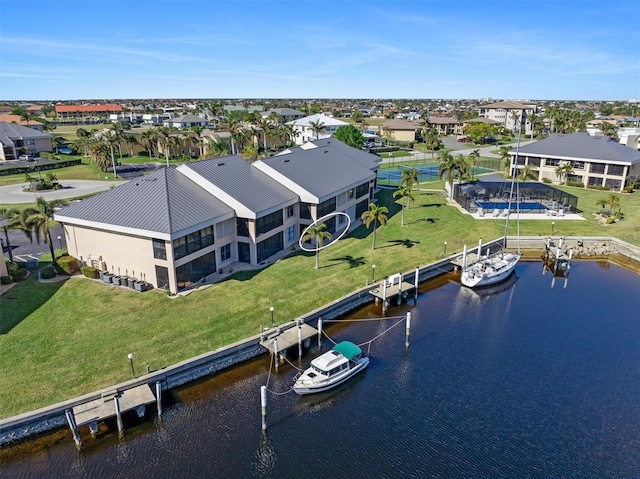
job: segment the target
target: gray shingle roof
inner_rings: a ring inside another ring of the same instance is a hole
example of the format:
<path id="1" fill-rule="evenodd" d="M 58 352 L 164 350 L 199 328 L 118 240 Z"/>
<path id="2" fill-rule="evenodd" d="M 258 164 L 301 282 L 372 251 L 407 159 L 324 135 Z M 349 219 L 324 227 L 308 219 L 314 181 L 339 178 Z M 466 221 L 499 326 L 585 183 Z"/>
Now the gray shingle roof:
<path id="1" fill-rule="evenodd" d="M 180 232 L 191 229 L 197 229 L 204 224 L 212 224 L 216 219 L 233 213 L 233 209 L 222 202 L 172 168 L 164 168 L 140 179 L 123 184 L 116 188 L 68 206 L 57 212 L 55 217 L 64 223 L 89 222 L 119 227 L 140 230 L 141 236 L 147 231 L 175 237 L 181 236 Z"/>
<path id="2" fill-rule="evenodd" d="M 554 134 L 544 139 L 525 146 L 520 147 L 520 155 L 525 154 L 537 155 L 556 158 L 571 158 L 632 163 L 640 162 L 640 152 L 619 143 L 607 137 L 599 137 L 580 132 L 569 134 Z"/>
<path id="3" fill-rule="evenodd" d="M 223 157 L 190 163 L 180 166 L 181 170 L 191 170 L 210 183 L 213 188 L 221 190 L 259 217 L 261 213 L 281 207 L 285 204 L 290 204 L 298 200 L 298 196 L 278 182 L 250 164 L 243 158 L 237 155 Z"/>
<path id="4" fill-rule="evenodd" d="M 0 122 L 0 142 L 4 145 L 8 146 L 13 144 L 12 140 L 29 139 L 50 139 L 54 136 L 49 133 L 45 133 L 28 127 L 19 125 L 15 123 Z"/>
<path id="5" fill-rule="evenodd" d="M 375 178 L 375 174 L 370 167 L 363 165 L 367 163 L 359 154 L 374 156 L 349 147 L 334 138 L 311 142 L 318 147 L 309 149 L 299 147 L 292 149 L 287 153 L 272 157 L 266 158 L 260 161 L 301 187 L 305 190 L 321 200 L 342 190 Z"/>

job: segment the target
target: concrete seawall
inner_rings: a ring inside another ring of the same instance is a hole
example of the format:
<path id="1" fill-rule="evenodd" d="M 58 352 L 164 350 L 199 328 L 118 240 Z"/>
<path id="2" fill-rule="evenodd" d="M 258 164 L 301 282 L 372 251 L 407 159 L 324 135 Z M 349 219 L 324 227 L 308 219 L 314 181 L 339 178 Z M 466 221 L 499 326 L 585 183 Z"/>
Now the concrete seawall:
<path id="1" fill-rule="evenodd" d="M 84 403 L 100 398 L 102 394 L 117 389 L 127 389 L 144 384 L 149 384 L 153 388 L 156 382 L 160 382 L 163 390 L 170 389 L 217 372 L 267 352 L 259 343 L 262 335 L 258 334 L 252 337 L 150 373 L 135 379 L 49 406 L 5 419 L 0 421 L 0 445 L 19 440 L 56 428 L 66 426 L 65 410 Z M 318 319 L 334 319 L 373 301 L 373 297 L 369 292 L 372 286 L 366 286 L 281 325 L 281 331 L 296 326 L 298 319 L 316 326 Z M 575 247 L 575 257 L 604 256 L 619 254 L 640 262 L 640 248 L 614 238 L 601 237 L 597 238 L 564 238 L 565 247 Z M 456 253 L 441 260 L 419 268 L 418 282 L 426 281 L 453 270 L 452 261 L 460 258 L 462 253 Z M 547 237 L 521 237 L 519 240 L 521 249 L 543 251 Z M 493 251 L 502 244 L 502 237 L 483 244 L 483 248 L 489 248 Z M 507 237 L 507 249 L 517 249 L 517 237 Z M 415 270 L 405 272 L 405 281 L 415 283 Z"/>

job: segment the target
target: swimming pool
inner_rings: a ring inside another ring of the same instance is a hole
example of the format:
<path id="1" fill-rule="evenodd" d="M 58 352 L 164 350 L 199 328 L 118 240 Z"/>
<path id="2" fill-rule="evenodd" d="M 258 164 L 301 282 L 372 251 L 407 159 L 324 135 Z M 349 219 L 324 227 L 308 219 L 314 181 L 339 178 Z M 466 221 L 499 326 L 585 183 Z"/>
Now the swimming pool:
<path id="1" fill-rule="evenodd" d="M 519 207 L 521 211 L 540 211 L 548 209 L 539 202 L 531 201 L 524 201 L 522 202 L 512 202 L 510 209 L 512 211 L 517 211 Z M 484 210 L 505 209 L 509 208 L 509 202 L 495 202 L 475 201 L 476 205 L 480 208 L 483 208 Z"/>

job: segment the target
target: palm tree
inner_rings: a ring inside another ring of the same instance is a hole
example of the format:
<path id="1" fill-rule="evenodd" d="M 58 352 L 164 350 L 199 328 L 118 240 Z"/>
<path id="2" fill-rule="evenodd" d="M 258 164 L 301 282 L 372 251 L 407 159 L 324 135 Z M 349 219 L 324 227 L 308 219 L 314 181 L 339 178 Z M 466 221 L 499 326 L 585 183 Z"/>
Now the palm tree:
<path id="1" fill-rule="evenodd" d="M 123 139 L 125 143 L 129 146 L 129 156 L 133 158 L 134 154 L 133 147 L 139 144 L 138 141 L 137 136 L 133 133 L 128 133 L 124 135 Z"/>
<path id="2" fill-rule="evenodd" d="M 240 132 L 240 124 L 237 122 L 231 122 L 226 125 L 227 129 L 230 133 L 231 149 L 231 154 L 233 155 L 237 153 L 236 144 L 236 140 L 238 139 Z"/>
<path id="3" fill-rule="evenodd" d="M 166 163 L 166 166 L 169 167 L 169 161 L 170 133 L 170 129 L 165 126 L 159 126 L 155 128 L 155 138 L 159 146 L 158 149 L 162 149 L 164 151 Z"/>
<path id="4" fill-rule="evenodd" d="M 475 149 L 468 155 L 470 159 L 473 166 L 473 168 L 471 172 L 471 178 L 472 182 L 474 180 L 474 176 L 476 163 L 478 160 L 480 156 L 480 151 L 479 149 Z"/>
<path id="5" fill-rule="evenodd" d="M 257 147 L 253 144 L 249 144 L 251 145 L 246 146 L 242 152 L 240 155 L 251 163 L 255 162 L 259 157 L 259 151 Z"/>
<path id="6" fill-rule="evenodd" d="M 562 181 L 564 177 L 566 183 L 567 177 L 573 173 L 573 168 L 570 162 L 566 161 L 565 161 L 556 167 L 554 171 L 556 175 L 562 183 Z"/>
<path id="7" fill-rule="evenodd" d="M 469 165 L 466 159 L 461 155 L 457 155 L 455 158 L 449 151 L 444 151 L 439 154 L 439 178 L 443 179 L 446 177 L 449 184 L 449 196 L 452 200 L 453 192 L 453 188 L 454 176 L 457 171 L 462 176 L 467 174 L 469 170 Z"/>
<path id="8" fill-rule="evenodd" d="M 531 178 L 532 179 L 536 179 L 537 177 L 537 172 L 533 167 L 531 164 L 526 164 L 519 168 L 519 171 L 518 178 L 524 181 Z"/>
<path id="9" fill-rule="evenodd" d="M 9 208 L 4 208 L 0 209 L 0 216 L 7 219 L 7 224 L 3 227 L 5 238 L 5 243 L 7 247 L 9 256 L 9 261 L 12 262 L 14 261 L 10 239 L 8 232 L 9 229 L 21 229 L 22 222 L 21 221 L 21 211 L 16 208 L 11 207 Z"/>
<path id="10" fill-rule="evenodd" d="M 410 169 L 402 171 L 401 178 L 401 186 L 408 190 L 408 195 L 404 195 L 408 198 L 408 208 L 410 208 L 411 201 L 413 198 L 411 194 L 414 184 L 420 185 L 419 184 L 421 173 L 415 168 L 410 168 Z"/>
<path id="11" fill-rule="evenodd" d="M 55 200 L 48 202 L 41 197 L 37 197 L 36 207 L 25 208 L 22 213 L 21 219 L 23 228 L 29 239 L 33 242 L 33 235 L 39 244 L 41 237 L 49 246 L 52 260 L 55 264 L 56 261 L 54 248 L 50 232 L 50 223 L 53 219 L 53 215 L 57 207 L 66 205 L 68 203 L 63 200 Z"/>
<path id="12" fill-rule="evenodd" d="M 393 197 L 407 198 L 407 203 L 410 204 L 410 201 L 414 199 L 411 188 L 406 186 L 401 186 L 393 193 Z M 405 201 L 402 202 L 401 219 L 401 225 L 404 226 Z"/>
<path id="13" fill-rule="evenodd" d="M 620 197 L 614 193 L 609 193 L 606 197 L 599 199 L 595 204 L 602 206 L 603 211 L 601 214 L 605 215 L 604 212 L 604 208 L 607 207 L 611 212 L 620 210 Z"/>
<path id="14" fill-rule="evenodd" d="M 221 138 L 217 138 L 217 139 L 210 141 L 207 146 L 207 153 L 215 157 L 219 157 L 227 155 L 229 152 L 229 141 Z"/>
<path id="15" fill-rule="evenodd" d="M 332 236 L 330 232 L 326 231 L 325 232 L 326 224 L 322 223 L 313 226 L 309 226 L 301 240 L 304 242 L 311 240 L 315 244 L 316 252 L 315 269 L 319 269 L 319 259 L 320 249 L 324 243 L 325 239 L 331 240 Z"/>
<path id="16" fill-rule="evenodd" d="M 259 116 L 256 120 L 256 124 L 261 131 L 262 129 L 263 135 L 263 147 L 265 155 L 267 155 L 268 148 L 267 147 L 267 141 L 268 131 L 272 129 L 273 127 L 270 117 L 265 117 Z"/>
<path id="17" fill-rule="evenodd" d="M 499 154 L 504 166 L 508 169 L 511 162 L 511 157 L 510 153 L 511 149 L 509 146 L 501 146 L 499 149 Z"/>
<path id="18" fill-rule="evenodd" d="M 321 133 L 326 130 L 325 124 L 319 120 L 317 121 L 309 121 L 308 125 L 311 130 L 315 135 L 315 138 L 318 139 L 320 134 Z"/>
<path id="19" fill-rule="evenodd" d="M 87 143 L 88 149 L 88 153 L 102 172 L 106 172 L 109 167 L 109 164 L 112 159 L 112 150 L 108 143 L 103 138 L 91 138 Z"/>
<path id="20" fill-rule="evenodd" d="M 368 228 L 373 222 L 372 249 L 375 249 L 376 235 L 376 229 L 379 222 L 381 226 L 385 226 L 388 218 L 386 214 L 388 213 L 388 208 L 383 206 L 379 206 L 374 203 L 369 203 L 369 210 L 362 213 L 361 218 L 364 222 L 365 227 Z"/>
<path id="21" fill-rule="evenodd" d="M 426 147 L 431 150 L 432 158 L 434 158 L 435 149 L 439 146 L 440 142 L 437 131 L 430 127 L 425 133 L 424 139 Z"/>
<path id="22" fill-rule="evenodd" d="M 193 126 L 191 129 L 189 136 L 190 139 L 193 140 L 197 141 L 199 150 L 198 158 L 202 157 L 204 148 L 203 147 L 203 142 L 202 133 L 204 129 L 203 127 L 199 126 Z"/>
<path id="23" fill-rule="evenodd" d="M 157 146 L 156 132 L 152 128 L 141 133 L 141 141 L 143 145 L 147 151 L 149 158 L 155 157 L 155 146 Z"/>

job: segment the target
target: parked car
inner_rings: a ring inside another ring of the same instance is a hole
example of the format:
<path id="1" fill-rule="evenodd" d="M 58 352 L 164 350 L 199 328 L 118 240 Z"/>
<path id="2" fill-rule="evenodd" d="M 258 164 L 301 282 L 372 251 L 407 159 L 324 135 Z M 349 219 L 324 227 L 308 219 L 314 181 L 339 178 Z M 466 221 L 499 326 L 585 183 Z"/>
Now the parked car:
<path id="1" fill-rule="evenodd" d="M 486 136 L 481 139 L 481 143 L 484 144 L 494 144 L 498 143 L 498 139 L 492 136 Z"/>
<path id="2" fill-rule="evenodd" d="M 21 155 L 17 158 L 21 161 L 33 161 L 36 159 L 31 155 Z"/>
<path id="3" fill-rule="evenodd" d="M 459 142 L 466 143 L 471 143 L 473 142 L 472 138 L 466 135 L 459 135 L 457 138 L 458 143 Z"/>
<path id="4" fill-rule="evenodd" d="M 363 146 L 366 148 L 379 147 L 380 147 L 384 146 L 383 142 L 372 138 L 367 138 L 369 139 L 365 139 Z"/>

